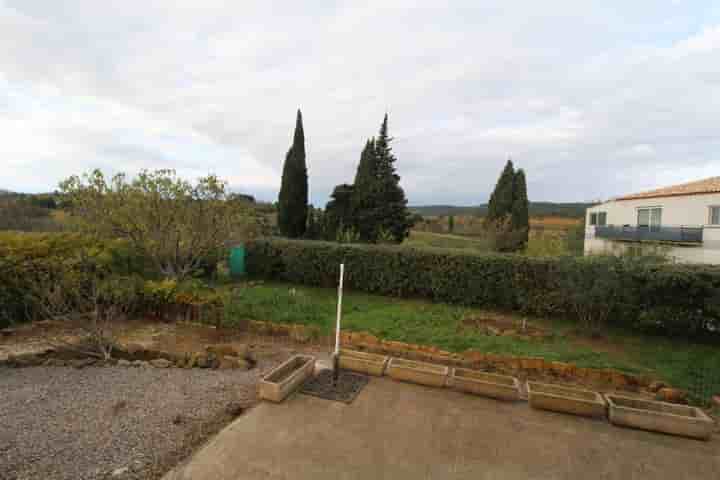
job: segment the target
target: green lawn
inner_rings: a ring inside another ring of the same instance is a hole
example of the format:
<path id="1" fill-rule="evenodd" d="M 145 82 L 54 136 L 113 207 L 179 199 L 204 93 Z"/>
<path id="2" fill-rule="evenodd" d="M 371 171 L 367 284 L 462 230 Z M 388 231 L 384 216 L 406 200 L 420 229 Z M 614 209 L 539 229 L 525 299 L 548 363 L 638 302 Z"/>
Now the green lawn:
<path id="1" fill-rule="evenodd" d="M 542 340 L 526 340 L 515 337 L 489 336 L 464 326 L 462 320 L 469 316 L 483 316 L 484 310 L 416 300 L 406 300 L 345 291 L 343 303 L 343 329 L 354 331 L 367 331 L 383 339 L 436 346 L 454 353 L 473 348 L 484 352 L 522 356 L 538 356 L 548 359 L 575 363 L 579 366 L 597 368 L 614 368 L 629 373 L 654 375 L 682 388 L 691 388 L 692 382 L 688 366 L 703 364 L 717 372 L 720 367 L 720 348 L 690 343 L 686 341 L 644 336 L 617 331 L 609 331 L 603 339 L 588 339 L 577 333 L 577 326 L 567 321 L 530 318 L 528 323 L 553 333 L 552 337 Z M 232 323 L 234 319 L 249 319 L 285 323 L 293 323 L 318 326 L 326 335 L 333 333 L 336 308 L 336 289 L 302 287 L 279 283 L 265 283 L 251 286 L 233 285 L 225 287 L 234 289 L 233 300 L 228 308 L 228 321 Z M 522 317 L 509 314 L 505 316 L 519 323 Z"/>

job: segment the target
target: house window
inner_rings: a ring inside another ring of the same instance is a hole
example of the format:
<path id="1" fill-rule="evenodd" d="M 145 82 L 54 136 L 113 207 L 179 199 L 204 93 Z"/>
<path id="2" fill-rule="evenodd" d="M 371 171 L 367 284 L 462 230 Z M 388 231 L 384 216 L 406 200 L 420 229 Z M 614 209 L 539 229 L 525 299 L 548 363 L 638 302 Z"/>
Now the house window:
<path id="1" fill-rule="evenodd" d="M 607 212 L 591 212 L 590 215 L 590 225 L 595 226 L 605 226 L 607 223 Z"/>
<path id="2" fill-rule="evenodd" d="M 638 218 L 637 223 L 638 227 L 644 228 L 648 228 L 650 230 L 657 230 L 661 227 L 662 207 L 650 207 L 648 208 L 638 208 Z"/>
<path id="3" fill-rule="evenodd" d="M 712 225 L 720 225 L 720 206 L 713 206 L 709 207 L 709 224 Z"/>

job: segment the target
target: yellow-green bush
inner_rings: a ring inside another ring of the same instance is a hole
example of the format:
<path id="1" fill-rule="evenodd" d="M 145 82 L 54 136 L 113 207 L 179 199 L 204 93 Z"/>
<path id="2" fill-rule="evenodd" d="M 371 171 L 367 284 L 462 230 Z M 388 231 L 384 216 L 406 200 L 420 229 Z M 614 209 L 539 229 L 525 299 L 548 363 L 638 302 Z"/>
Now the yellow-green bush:
<path id="1" fill-rule="evenodd" d="M 43 285 L 74 285 L 74 288 L 81 288 L 92 278 L 115 276 L 129 276 L 143 272 L 144 260 L 135 256 L 124 241 L 99 241 L 90 237 L 72 233 L 20 233 L 2 232 L 0 236 L 0 326 L 35 319 L 40 315 L 37 293 Z"/>

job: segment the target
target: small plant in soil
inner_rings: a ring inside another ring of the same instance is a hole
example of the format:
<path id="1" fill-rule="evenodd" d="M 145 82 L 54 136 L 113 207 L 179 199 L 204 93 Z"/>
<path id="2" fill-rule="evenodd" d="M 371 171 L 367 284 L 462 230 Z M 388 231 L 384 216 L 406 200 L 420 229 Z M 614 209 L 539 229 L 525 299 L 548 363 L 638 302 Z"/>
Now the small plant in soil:
<path id="1" fill-rule="evenodd" d="M 122 277 L 112 277 L 104 278 L 94 275 L 84 275 L 74 271 L 68 273 L 57 279 L 49 279 L 45 282 L 38 282 L 38 287 L 34 293 L 37 299 L 44 317 L 48 319 L 72 321 L 78 328 L 79 338 L 69 338 L 64 335 L 56 335 L 48 334 L 45 338 L 46 343 L 54 347 L 76 352 L 83 355 L 104 360 L 110 360 L 116 347 L 116 329 L 114 323 L 118 320 L 126 317 L 134 304 L 138 290 L 138 279 Z"/>

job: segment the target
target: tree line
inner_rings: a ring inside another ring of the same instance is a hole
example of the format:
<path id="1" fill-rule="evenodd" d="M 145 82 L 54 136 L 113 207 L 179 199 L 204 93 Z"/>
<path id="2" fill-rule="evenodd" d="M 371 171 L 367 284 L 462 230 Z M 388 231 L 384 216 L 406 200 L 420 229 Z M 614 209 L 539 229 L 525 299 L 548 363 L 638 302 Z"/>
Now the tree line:
<path id="1" fill-rule="evenodd" d="M 319 239 L 343 242 L 358 242 L 371 243 L 386 242 L 401 243 L 408 235 L 417 218 L 408 208 L 406 195 L 400 184 L 400 179 L 395 164 L 397 159 L 392 150 L 391 144 L 393 140 L 388 131 L 388 114 L 384 116 L 378 135 L 367 140 L 362 150 L 353 184 L 340 184 L 335 187 L 324 210 L 315 208 L 308 204 L 308 175 L 302 114 L 298 109 L 292 144 L 285 157 L 278 201 L 278 228 L 281 235 L 291 238 Z M 528 241 L 529 229 L 529 206 L 524 169 L 515 170 L 512 160 L 508 160 L 490 198 L 484 223 L 486 231 L 492 238 L 496 251 L 516 251 L 524 249 Z"/>
<path id="2" fill-rule="evenodd" d="M 369 243 L 386 242 L 400 243 L 407 237 L 413 224 L 404 191 L 400 185 L 400 179 L 395 166 L 396 159 L 391 146 L 393 139 L 388 132 L 388 115 L 384 117 L 378 136 L 367 140 L 362 151 L 353 184 L 342 184 L 335 187 L 324 210 L 316 209 L 308 204 L 308 178 L 301 111 L 298 110 L 292 145 L 286 154 L 278 203 L 278 227 L 282 235 L 291 238 L 303 238 L 339 241 L 357 241 Z"/>

